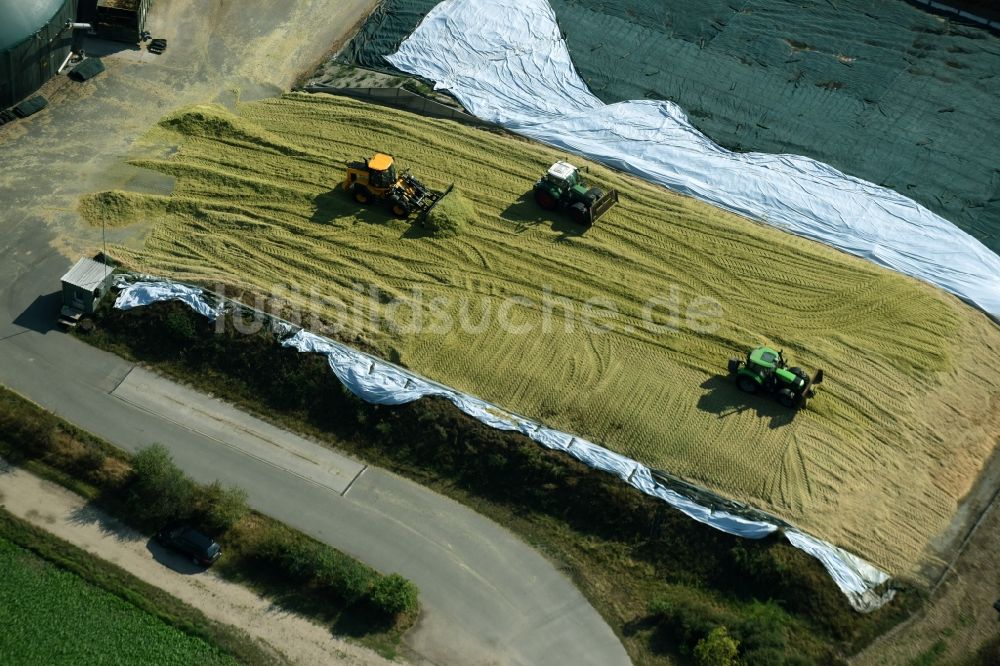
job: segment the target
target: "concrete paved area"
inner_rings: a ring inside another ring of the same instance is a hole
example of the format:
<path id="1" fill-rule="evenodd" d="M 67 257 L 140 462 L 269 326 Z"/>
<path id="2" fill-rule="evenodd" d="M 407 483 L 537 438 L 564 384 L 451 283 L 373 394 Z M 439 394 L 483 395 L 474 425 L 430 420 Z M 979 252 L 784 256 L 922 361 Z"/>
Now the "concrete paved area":
<path id="1" fill-rule="evenodd" d="M 337 491 L 352 468 L 340 469 L 330 461 L 306 467 L 306 476 L 325 479 L 320 483 L 303 481 L 303 467 L 288 462 L 311 445 L 302 439 L 291 449 L 274 448 L 265 456 L 267 434 L 255 425 L 252 436 L 237 446 L 218 434 L 227 427 L 220 421 L 209 427 L 213 413 L 192 416 L 191 404 L 208 404 L 208 397 L 188 395 L 172 410 L 166 401 L 180 390 L 134 370 L 129 362 L 89 347 L 54 329 L 60 277 L 80 253 L 91 255 L 101 247 L 101 230 L 83 228 L 75 210 L 80 194 L 111 188 L 169 188 L 169 183 L 148 182 L 142 170 L 123 163 L 130 157 L 168 153 L 171 147 L 142 144 L 136 140 L 164 114 L 187 104 L 265 96 L 288 88 L 299 71 L 319 60 L 374 4 L 369 0 L 318 0 L 288 3 L 175 0 L 155 4 L 149 30 L 169 40 L 168 52 L 158 57 L 136 52 L 106 58 L 107 72 L 85 84 L 52 85 L 46 92 L 53 105 L 35 117 L 0 128 L 0 350 L 0 381 L 93 433 L 131 451 L 158 441 L 166 445 L 179 465 L 198 481 L 218 480 L 247 488 L 252 505 L 387 572 L 397 570 L 420 586 L 426 613 L 406 640 L 423 659 L 433 664 L 627 664 L 627 655 L 610 628 L 554 566 L 507 531 L 450 500 L 390 474 L 370 468 L 357 477 L 344 497 Z M 146 229 L 141 226 L 107 233 L 110 242 L 140 243 Z M 306 456 L 318 462 L 324 454 L 310 448 Z M 153 395 L 137 395 L 153 386 Z"/>
<path id="2" fill-rule="evenodd" d="M 212 398 L 184 386 L 164 380 L 153 373 L 140 367 L 132 368 L 111 394 L 115 397 L 150 414 L 174 423 L 259 461 L 273 465 L 302 479 L 343 495 L 365 469 L 365 464 L 307 441 L 303 438 L 253 417 L 217 399 Z"/>

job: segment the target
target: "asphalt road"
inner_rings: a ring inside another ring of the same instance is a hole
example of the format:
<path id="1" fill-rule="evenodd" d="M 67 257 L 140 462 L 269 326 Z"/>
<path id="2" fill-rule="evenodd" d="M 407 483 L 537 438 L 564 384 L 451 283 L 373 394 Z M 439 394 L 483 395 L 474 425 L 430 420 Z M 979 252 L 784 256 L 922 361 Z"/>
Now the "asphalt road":
<path id="1" fill-rule="evenodd" d="M 136 139 L 162 115 L 187 104 L 271 95 L 289 86 L 294 76 L 337 42 L 370 9 L 370 0 L 327 0 L 287 3 L 176 0 L 155 5 L 149 26 L 154 35 L 168 37 L 169 50 L 161 57 L 129 50 L 106 58 L 107 72 L 89 83 L 54 86 L 45 91 L 53 104 L 42 114 L 0 129 L 0 376 L 0 381 L 76 424 L 130 451 L 159 441 L 168 447 L 178 464 L 197 480 L 235 484 L 248 489 L 251 505 L 387 572 L 398 571 L 421 587 L 425 613 L 406 641 L 420 657 L 434 664 L 628 664 L 628 657 L 610 628 L 555 566 L 501 527 L 450 500 L 396 476 L 323 451 L 311 442 L 277 433 L 236 410 L 215 405 L 210 399 L 133 368 L 128 362 L 85 345 L 53 328 L 59 304 L 59 279 L 78 254 L 92 254 L 100 248 L 101 231 L 84 228 L 75 211 L 79 194 L 110 188 L 163 187 L 123 161 L 151 147 L 135 145 Z M 141 226 L 108 234 L 116 242 L 139 243 L 144 230 Z M 237 424 L 247 436 L 234 439 L 226 424 Z"/>

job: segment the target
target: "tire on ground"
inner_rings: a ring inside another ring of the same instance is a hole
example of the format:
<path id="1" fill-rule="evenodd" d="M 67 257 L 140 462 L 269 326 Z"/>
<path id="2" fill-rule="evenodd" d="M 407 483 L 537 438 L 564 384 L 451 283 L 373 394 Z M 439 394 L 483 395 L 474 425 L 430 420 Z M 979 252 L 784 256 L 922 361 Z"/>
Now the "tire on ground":
<path id="1" fill-rule="evenodd" d="M 408 203 L 398 198 L 392 198 L 391 205 L 392 211 L 395 216 L 402 218 L 408 217 L 411 211 L 410 207 Z"/>
<path id="2" fill-rule="evenodd" d="M 777 396 L 780 403 L 787 408 L 794 408 L 798 406 L 798 398 L 789 388 L 784 388 L 779 390 Z"/>
<path id="3" fill-rule="evenodd" d="M 359 184 L 352 185 L 352 193 L 355 201 L 361 204 L 367 204 L 371 202 L 372 198 L 371 192 L 366 186 Z"/>
<path id="4" fill-rule="evenodd" d="M 589 215 L 586 206 L 582 203 L 574 203 L 570 208 L 570 215 L 572 220 L 576 223 L 582 225 L 589 225 L 590 223 Z"/>

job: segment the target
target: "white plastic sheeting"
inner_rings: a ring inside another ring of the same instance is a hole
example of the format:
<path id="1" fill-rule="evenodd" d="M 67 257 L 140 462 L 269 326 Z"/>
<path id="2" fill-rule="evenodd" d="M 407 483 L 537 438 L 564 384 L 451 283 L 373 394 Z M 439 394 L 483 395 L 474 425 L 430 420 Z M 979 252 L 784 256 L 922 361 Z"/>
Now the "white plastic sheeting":
<path id="1" fill-rule="evenodd" d="M 576 72 L 550 6 L 544 0 L 447 0 L 436 6 L 388 60 L 397 68 L 436 81 L 436 88 L 448 90 L 474 115 L 550 145 L 560 147 L 757 220 L 824 243 L 943 288 L 1000 320 L 1000 258 L 972 236 L 897 192 L 848 176 L 825 164 L 801 156 L 730 152 L 713 143 L 690 124 L 684 112 L 672 102 L 642 100 L 606 105 L 591 93 Z"/>
<path id="2" fill-rule="evenodd" d="M 182 301 L 200 314 L 214 321 L 222 313 L 219 309 L 210 305 L 201 289 L 184 285 L 169 282 L 145 280 L 129 284 L 124 276 L 118 274 L 115 281 L 116 286 L 122 289 L 115 302 L 115 309 L 127 310 L 159 301 L 176 300 Z"/>
<path id="3" fill-rule="evenodd" d="M 659 498 L 691 518 L 727 533 L 758 540 L 781 529 L 792 544 L 818 558 L 857 611 L 872 611 L 893 598 L 895 591 L 876 592 L 877 588 L 889 579 L 888 575 L 861 559 L 826 542 L 799 531 L 779 519 L 754 510 L 746 511 L 752 518 L 704 506 L 658 481 L 648 467 L 579 437 L 547 427 L 478 398 L 465 394 L 343 344 L 276 320 L 275 330 L 284 331 L 287 336 L 281 344 L 302 352 L 324 354 L 333 372 L 346 388 L 366 402 L 385 405 L 399 405 L 429 396 L 438 396 L 449 400 L 466 414 L 493 428 L 520 432 L 545 447 L 565 452 L 592 468 L 613 474 L 646 494 Z M 226 305 L 214 307 L 201 289 L 180 284 L 143 279 L 130 284 L 126 277 L 117 282 L 121 290 L 115 308 L 128 309 L 159 301 L 177 300 L 185 303 L 197 312 L 214 320 L 225 311 Z M 249 309 L 241 303 L 228 302 L 234 308 Z"/>

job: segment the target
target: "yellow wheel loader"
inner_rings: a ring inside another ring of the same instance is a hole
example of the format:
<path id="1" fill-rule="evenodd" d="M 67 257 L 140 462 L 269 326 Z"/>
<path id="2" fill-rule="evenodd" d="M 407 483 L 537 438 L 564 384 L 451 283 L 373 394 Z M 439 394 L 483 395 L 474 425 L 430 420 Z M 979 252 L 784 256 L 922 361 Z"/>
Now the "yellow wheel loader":
<path id="1" fill-rule="evenodd" d="M 441 199 L 451 191 L 453 184 L 443 192 L 433 191 L 406 171 L 398 174 L 392 156 L 376 152 L 370 159 L 348 163 L 343 188 L 350 193 L 359 204 L 367 204 L 382 200 L 388 201 L 395 216 L 406 219 L 415 211 L 421 221 Z"/>

